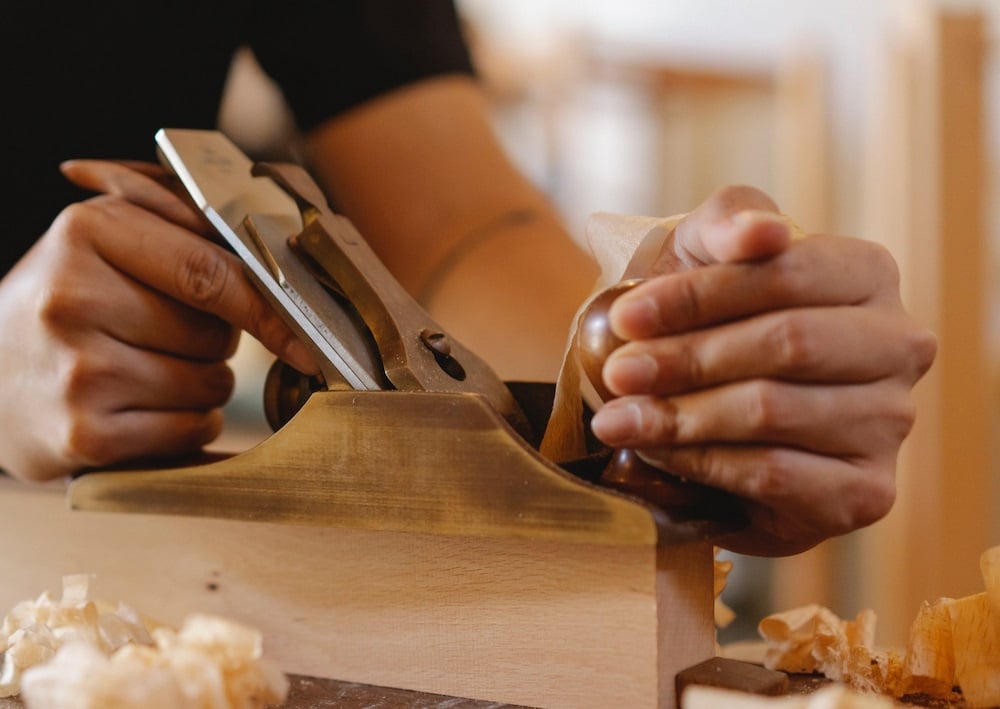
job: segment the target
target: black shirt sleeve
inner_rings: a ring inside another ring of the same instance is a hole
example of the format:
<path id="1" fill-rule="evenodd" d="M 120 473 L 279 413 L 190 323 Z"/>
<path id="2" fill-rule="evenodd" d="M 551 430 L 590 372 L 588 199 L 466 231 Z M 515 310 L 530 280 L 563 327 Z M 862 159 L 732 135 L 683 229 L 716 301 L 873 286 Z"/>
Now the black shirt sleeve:
<path id="1" fill-rule="evenodd" d="M 154 132 L 159 127 L 211 128 L 216 125 L 220 95 L 234 50 L 249 44 L 262 66 L 282 88 L 300 126 L 304 130 L 380 94 L 429 76 L 473 72 L 453 0 L 142 0 L 105 0 L 101 3 L 63 3 L 56 12 L 50 4 L 33 0 L 7 0 L 0 28 L 0 72 L 8 95 L 4 152 L 13 177 L 4 197 L 5 217 L 0 245 L 1 277 L 45 231 L 61 209 L 92 194 L 69 184 L 59 173 L 59 163 L 68 158 L 154 159 Z"/>
<path id="2" fill-rule="evenodd" d="M 279 24 L 269 23 L 266 12 L 255 12 L 248 20 L 251 47 L 262 67 L 281 87 L 301 129 L 307 130 L 335 115 L 388 91 L 425 78 L 452 73 L 473 74 L 473 68 L 453 0 L 328 0 L 318 2 L 287 1 L 280 4 L 280 13 L 298 20 Z"/>

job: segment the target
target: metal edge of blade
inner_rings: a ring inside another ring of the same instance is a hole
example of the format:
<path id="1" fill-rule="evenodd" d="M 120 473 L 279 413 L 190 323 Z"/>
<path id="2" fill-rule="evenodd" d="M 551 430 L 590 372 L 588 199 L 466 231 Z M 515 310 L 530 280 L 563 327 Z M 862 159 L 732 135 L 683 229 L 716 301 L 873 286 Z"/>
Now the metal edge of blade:
<path id="1" fill-rule="evenodd" d="M 176 174 L 197 206 L 220 235 L 247 267 L 255 281 L 293 321 L 293 329 L 297 329 L 318 349 L 320 353 L 351 387 L 364 390 L 377 390 L 383 388 L 362 364 L 342 351 L 336 338 L 301 298 L 294 297 L 294 290 L 288 283 L 283 286 L 274 279 L 267 268 L 209 203 L 182 157 L 170 139 L 169 131 L 160 128 L 155 135 L 156 144 L 171 170 Z"/>

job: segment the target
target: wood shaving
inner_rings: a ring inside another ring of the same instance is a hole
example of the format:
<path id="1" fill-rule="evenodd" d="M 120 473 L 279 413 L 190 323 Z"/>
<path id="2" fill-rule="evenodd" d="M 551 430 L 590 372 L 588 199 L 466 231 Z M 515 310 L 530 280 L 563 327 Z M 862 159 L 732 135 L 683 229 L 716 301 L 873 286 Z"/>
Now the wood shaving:
<path id="1" fill-rule="evenodd" d="M 715 550 L 713 588 L 715 597 L 714 606 L 714 616 L 716 627 L 725 629 L 735 618 L 735 612 L 725 603 L 721 597 L 728 581 L 728 577 L 733 567 L 733 560 L 718 559 L 718 555 L 721 549 L 716 546 Z"/>
<path id="2" fill-rule="evenodd" d="M 914 695 L 945 700 L 961 698 L 969 709 L 1000 707 L 1000 549 L 999 545 L 981 555 L 981 569 L 986 588 L 984 592 L 958 599 L 944 598 L 924 603 L 913 623 L 905 653 L 895 649 L 877 650 L 873 647 L 875 616 L 871 610 L 864 610 L 852 621 L 842 620 L 826 608 L 810 605 L 769 616 L 760 622 L 758 629 L 766 644 L 765 667 L 796 673 L 818 673 L 858 690 L 901 698 Z"/>
<path id="3" fill-rule="evenodd" d="M 214 615 L 190 615 L 179 631 L 143 618 L 125 603 L 114 606 L 89 599 L 90 575 L 64 576 L 62 598 L 55 602 L 46 591 L 35 600 L 20 602 L 7 614 L 0 629 L 0 651 L 4 652 L 0 680 L 0 696 L 20 695 L 27 709 L 259 709 L 285 700 L 289 680 L 262 657 L 262 637 L 257 630 Z"/>

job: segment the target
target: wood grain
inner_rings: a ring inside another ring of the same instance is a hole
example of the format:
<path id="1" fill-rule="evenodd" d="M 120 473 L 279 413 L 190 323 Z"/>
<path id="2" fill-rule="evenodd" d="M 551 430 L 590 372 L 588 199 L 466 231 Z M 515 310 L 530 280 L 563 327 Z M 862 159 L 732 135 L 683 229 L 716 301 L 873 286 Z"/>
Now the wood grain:
<path id="1" fill-rule="evenodd" d="M 301 526 L 207 518 L 69 511 L 62 487 L 32 487 L 5 481 L 0 486 L 0 609 L 59 586 L 62 574 L 96 573 L 95 598 L 124 601 L 160 621 L 176 625 L 191 612 L 217 613 L 262 629 L 266 653 L 289 673 L 539 707 L 674 707 L 673 678 L 677 671 L 710 656 L 715 648 L 712 621 L 712 546 L 705 541 L 662 547 L 493 537 L 448 537 L 429 534 Z"/>

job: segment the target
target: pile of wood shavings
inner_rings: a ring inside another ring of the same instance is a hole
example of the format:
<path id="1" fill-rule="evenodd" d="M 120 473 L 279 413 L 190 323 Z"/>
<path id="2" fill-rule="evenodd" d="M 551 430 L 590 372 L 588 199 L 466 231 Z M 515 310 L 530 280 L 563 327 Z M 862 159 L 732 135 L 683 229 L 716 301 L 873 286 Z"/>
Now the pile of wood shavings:
<path id="1" fill-rule="evenodd" d="M 0 650 L 4 654 L 0 676 L 0 696 L 19 695 L 29 709 L 256 709 L 282 702 L 288 694 L 288 678 L 262 658 L 262 639 L 259 631 L 216 616 L 189 615 L 180 631 L 147 622 L 132 608 L 122 603 L 115 607 L 89 599 L 90 575 L 64 576 L 62 600 L 54 601 L 46 591 L 33 601 L 21 601 L 5 616 L 0 632 Z"/>
<path id="2" fill-rule="evenodd" d="M 827 609 L 812 605 L 773 615 L 761 621 L 759 630 L 767 645 L 764 663 L 768 668 L 795 673 L 817 672 L 860 691 L 881 694 L 904 699 L 919 698 L 922 706 L 935 699 L 951 707 L 960 702 L 972 709 L 1000 707 L 1000 545 L 982 553 L 980 564 L 986 591 L 958 599 L 944 598 L 924 603 L 912 625 L 907 650 L 874 650 L 875 614 L 869 610 L 862 611 L 853 621 L 844 621 Z"/>

